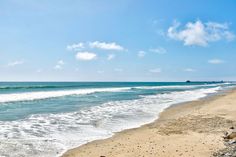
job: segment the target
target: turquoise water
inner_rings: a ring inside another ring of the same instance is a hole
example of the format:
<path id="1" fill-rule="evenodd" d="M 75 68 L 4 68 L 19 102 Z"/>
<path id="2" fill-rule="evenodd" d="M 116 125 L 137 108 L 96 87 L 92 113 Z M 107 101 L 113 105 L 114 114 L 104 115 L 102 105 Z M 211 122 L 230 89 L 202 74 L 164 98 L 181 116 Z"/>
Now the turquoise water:
<path id="1" fill-rule="evenodd" d="M 126 83 L 118 82 L 22 82 L 10 83 L 0 82 L 0 156 L 37 156 L 50 157 L 57 156 L 64 151 L 70 148 L 78 146 L 92 140 L 110 137 L 116 132 L 122 130 L 139 126 L 152 121 L 157 118 L 159 112 L 173 104 L 199 99 L 206 96 L 234 86 L 234 83 L 212 83 L 204 82 L 190 83 L 176 82 L 172 83 L 164 82 L 124 82 Z"/>

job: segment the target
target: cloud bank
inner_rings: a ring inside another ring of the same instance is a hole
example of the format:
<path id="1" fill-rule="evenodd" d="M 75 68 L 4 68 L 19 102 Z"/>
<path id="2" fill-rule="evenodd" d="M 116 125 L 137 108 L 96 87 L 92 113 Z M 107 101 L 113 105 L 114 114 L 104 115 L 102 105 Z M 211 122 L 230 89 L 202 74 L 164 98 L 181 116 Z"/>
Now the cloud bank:
<path id="1" fill-rule="evenodd" d="M 86 61 L 93 60 L 97 57 L 97 54 L 93 52 L 89 52 L 91 49 L 99 49 L 107 51 L 111 50 L 114 51 L 121 51 L 126 50 L 122 46 L 114 42 L 105 42 L 96 41 L 92 42 L 80 42 L 75 44 L 67 45 L 66 49 L 70 51 L 72 51 L 77 52 L 75 56 L 76 59 L 78 60 L 82 60 Z M 111 60 L 115 58 L 115 56 L 114 54 L 110 54 L 107 56 L 107 60 Z M 92 50 L 94 51 L 96 50 Z"/>
<path id="2" fill-rule="evenodd" d="M 180 28 L 180 23 L 176 21 L 174 23 L 171 27 L 168 28 L 167 36 L 172 39 L 176 40 L 181 41 L 187 46 L 195 45 L 198 46 L 206 46 L 211 42 L 215 42 L 220 40 L 224 40 L 231 41 L 235 39 L 235 34 L 230 31 L 227 23 L 223 23 L 211 22 L 203 23 L 202 21 L 198 20 L 195 22 L 188 22 L 185 26 L 184 28 Z"/>

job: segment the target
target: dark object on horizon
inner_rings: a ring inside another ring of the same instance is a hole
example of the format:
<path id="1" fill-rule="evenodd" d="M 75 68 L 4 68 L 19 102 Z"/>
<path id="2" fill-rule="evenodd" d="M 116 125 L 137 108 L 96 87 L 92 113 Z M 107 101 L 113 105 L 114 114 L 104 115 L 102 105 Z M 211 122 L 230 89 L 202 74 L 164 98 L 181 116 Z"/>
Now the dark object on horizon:
<path id="1" fill-rule="evenodd" d="M 187 80 L 184 82 L 189 83 L 224 83 L 226 82 L 222 80 L 220 81 L 193 81 Z"/>

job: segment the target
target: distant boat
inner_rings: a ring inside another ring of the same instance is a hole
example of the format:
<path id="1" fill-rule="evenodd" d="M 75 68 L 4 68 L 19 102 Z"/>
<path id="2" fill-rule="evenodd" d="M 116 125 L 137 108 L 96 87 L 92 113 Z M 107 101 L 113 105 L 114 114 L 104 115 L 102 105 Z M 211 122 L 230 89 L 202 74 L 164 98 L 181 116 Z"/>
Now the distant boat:
<path id="1" fill-rule="evenodd" d="M 190 83 L 192 81 L 188 80 L 187 79 L 186 83 Z"/>

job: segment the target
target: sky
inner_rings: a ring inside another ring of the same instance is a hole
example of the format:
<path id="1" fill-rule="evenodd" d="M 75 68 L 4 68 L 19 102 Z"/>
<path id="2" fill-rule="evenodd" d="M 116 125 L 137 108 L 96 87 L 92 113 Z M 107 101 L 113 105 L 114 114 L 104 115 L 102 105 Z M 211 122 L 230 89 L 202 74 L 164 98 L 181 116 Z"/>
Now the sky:
<path id="1" fill-rule="evenodd" d="M 188 80 L 203 81 L 222 80 L 236 80 L 236 18 L 235 13 L 236 1 L 234 0 L 150 0 L 49 0 L 0 0 L 0 81 L 183 81 Z"/>

